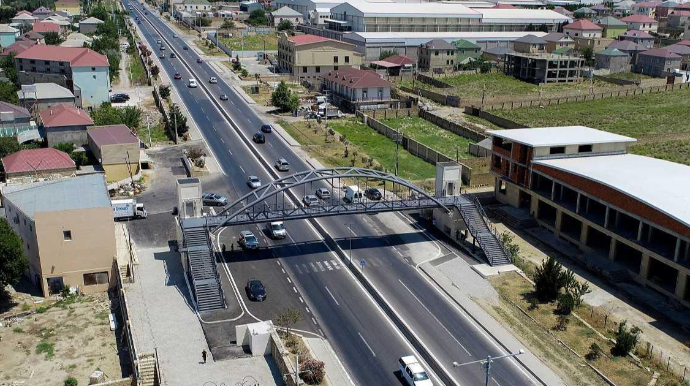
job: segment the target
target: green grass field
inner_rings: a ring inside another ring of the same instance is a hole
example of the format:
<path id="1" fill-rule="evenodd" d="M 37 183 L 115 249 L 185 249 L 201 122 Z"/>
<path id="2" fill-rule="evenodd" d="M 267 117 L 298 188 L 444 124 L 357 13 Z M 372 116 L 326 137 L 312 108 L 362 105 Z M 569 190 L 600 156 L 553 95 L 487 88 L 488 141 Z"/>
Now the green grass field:
<path id="1" fill-rule="evenodd" d="M 443 129 L 419 117 L 405 117 L 403 118 L 394 118 L 381 120 L 383 123 L 395 129 L 401 130 L 403 134 L 452 158 L 456 158 L 456 150 L 459 154 L 459 158 L 463 159 L 472 157 L 468 153 L 468 144 L 473 142 L 465 138 Z"/>
<path id="2" fill-rule="evenodd" d="M 146 77 L 145 70 L 143 64 L 136 54 L 130 54 L 128 59 L 129 59 L 130 66 L 129 70 L 131 73 L 131 84 L 133 85 L 138 84 L 146 84 Z"/>
<path id="3" fill-rule="evenodd" d="M 543 108 L 526 108 L 511 110 L 497 110 L 492 113 L 532 127 L 582 125 L 636 138 L 673 133 L 690 132 L 690 88 L 671 92 L 645 94 L 626 98 L 614 98 L 556 105 Z"/>
<path id="4" fill-rule="evenodd" d="M 276 34 L 262 34 L 242 36 L 239 32 L 228 38 L 221 38 L 220 41 L 234 51 L 238 51 L 243 49 L 249 51 L 259 51 L 264 50 L 273 51 L 277 50 L 277 46 L 278 38 Z M 264 40 L 265 42 L 265 49 L 264 46 Z M 244 46 L 241 44 L 244 43 Z"/>

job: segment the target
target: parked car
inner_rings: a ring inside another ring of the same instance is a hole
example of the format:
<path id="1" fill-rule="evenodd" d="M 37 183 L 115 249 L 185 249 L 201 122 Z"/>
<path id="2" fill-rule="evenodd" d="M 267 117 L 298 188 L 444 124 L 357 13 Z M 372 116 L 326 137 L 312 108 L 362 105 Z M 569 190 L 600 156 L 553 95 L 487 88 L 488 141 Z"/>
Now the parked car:
<path id="1" fill-rule="evenodd" d="M 258 132 L 253 135 L 253 141 L 256 143 L 265 143 L 266 139 L 265 140 L 265 136 L 262 132 Z"/>
<path id="2" fill-rule="evenodd" d="M 250 188 L 255 189 L 261 187 L 261 183 L 260 179 L 256 176 L 249 176 L 247 182 L 247 184 Z"/>
<path id="3" fill-rule="evenodd" d="M 369 188 L 365 190 L 365 197 L 371 200 L 376 200 L 374 201 L 380 200 L 382 199 L 382 195 L 380 191 L 376 188 Z"/>
<path id="4" fill-rule="evenodd" d="M 175 53 L 170 53 L 170 58 L 176 58 L 176 57 Z"/>
<path id="5" fill-rule="evenodd" d="M 272 131 L 272 126 L 268 124 L 265 124 L 261 126 L 261 131 L 265 133 L 271 133 Z"/>
<path id="6" fill-rule="evenodd" d="M 275 221 L 277 222 L 272 222 L 270 223 L 268 228 L 271 238 L 276 239 L 284 239 L 287 235 L 286 228 L 285 230 L 284 223 L 281 221 Z"/>
<path id="7" fill-rule="evenodd" d="M 305 206 L 309 207 L 310 206 L 317 206 L 319 203 L 318 198 L 314 195 L 306 195 L 302 200 Z"/>
<path id="8" fill-rule="evenodd" d="M 174 79 L 178 80 L 182 79 L 182 78 L 181 74 L 176 72 L 174 75 Z"/>
<path id="9" fill-rule="evenodd" d="M 198 85 L 195 79 L 189 79 L 188 83 L 188 87 L 190 88 L 194 88 L 198 87 Z"/>
<path id="10" fill-rule="evenodd" d="M 247 230 L 242 230 L 240 236 L 238 243 L 243 249 L 259 249 L 259 244 L 258 240 L 252 232 Z"/>
<path id="11" fill-rule="evenodd" d="M 204 61 L 200 58 L 197 58 L 196 62 L 198 63 L 202 63 Z"/>
<path id="12" fill-rule="evenodd" d="M 210 206 L 223 206 L 227 205 L 228 202 L 226 197 L 213 193 L 205 193 L 202 195 L 202 199 L 203 205 Z"/>
<path id="13" fill-rule="evenodd" d="M 221 94 L 220 96 L 220 100 L 228 100 L 228 96 L 225 94 Z"/>
<path id="14" fill-rule="evenodd" d="M 218 82 L 217 78 L 215 77 L 210 77 L 209 82 L 211 84 L 217 84 Z"/>
<path id="15" fill-rule="evenodd" d="M 123 103 L 127 101 L 127 99 L 122 96 L 118 95 L 112 95 L 110 99 L 111 103 Z"/>
<path id="16" fill-rule="evenodd" d="M 277 160 L 276 159 L 274 167 L 279 171 L 284 171 L 282 172 L 289 171 L 290 167 L 288 161 L 283 158 L 281 158 Z"/>
<path id="17" fill-rule="evenodd" d="M 328 200 L 331 198 L 331 194 L 329 190 L 325 188 L 318 188 L 315 193 L 317 197 L 323 200 Z"/>
<path id="18" fill-rule="evenodd" d="M 247 295 L 250 300 L 263 301 L 265 300 L 267 296 L 265 287 L 260 280 L 252 278 L 253 279 L 249 279 L 245 288 Z"/>

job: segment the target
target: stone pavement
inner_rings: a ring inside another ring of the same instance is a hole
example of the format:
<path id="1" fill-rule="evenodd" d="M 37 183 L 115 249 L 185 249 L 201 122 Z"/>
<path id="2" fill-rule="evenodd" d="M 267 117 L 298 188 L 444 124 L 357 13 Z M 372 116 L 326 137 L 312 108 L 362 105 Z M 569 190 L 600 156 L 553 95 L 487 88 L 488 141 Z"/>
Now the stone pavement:
<path id="1" fill-rule="evenodd" d="M 304 337 L 303 340 L 311 352 L 313 357 L 324 362 L 325 376 L 330 386 L 337 386 L 354 385 L 349 375 L 326 339 L 318 338 L 310 338 Z"/>

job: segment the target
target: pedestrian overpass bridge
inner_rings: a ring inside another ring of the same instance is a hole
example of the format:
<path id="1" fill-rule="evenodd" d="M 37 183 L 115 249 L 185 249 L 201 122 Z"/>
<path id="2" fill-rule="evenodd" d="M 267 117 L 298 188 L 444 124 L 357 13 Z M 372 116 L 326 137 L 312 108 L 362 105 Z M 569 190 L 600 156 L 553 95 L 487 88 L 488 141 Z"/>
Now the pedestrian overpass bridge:
<path id="1" fill-rule="evenodd" d="M 199 311 L 218 309 L 225 306 L 210 236 L 225 227 L 269 222 L 319 218 L 329 216 L 440 209 L 449 216 L 460 216 L 472 237 L 473 242 L 479 245 L 490 265 L 510 264 L 510 259 L 477 199 L 468 195 L 431 195 L 413 184 L 397 176 L 371 169 L 351 167 L 341 167 L 311 170 L 296 173 L 271 182 L 242 196 L 215 215 L 201 216 L 201 188 L 198 179 L 178 180 L 179 210 L 178 216 L 180 227 L 179 244 L 186 270 L 193 284 L 193 289 Z M 317 188 L 356 185 L 363 191 L 367 188 L 379 186 L 383 181 L 383 199 L 374 201 L 366 199 L 356 202 L 344 202 L 342 189 L 334 188 L 330 200 L 324 200 L 317 205 L 305 206 L 298 197 L 313 193 Z M 444 185 L 437 182 L 437 192 L 445 193 Z M 194 190 L 193 194 L 183 190 L 185 186 Z M 388 194 L 387 187 L 393 187 L 394 194 Z"/>

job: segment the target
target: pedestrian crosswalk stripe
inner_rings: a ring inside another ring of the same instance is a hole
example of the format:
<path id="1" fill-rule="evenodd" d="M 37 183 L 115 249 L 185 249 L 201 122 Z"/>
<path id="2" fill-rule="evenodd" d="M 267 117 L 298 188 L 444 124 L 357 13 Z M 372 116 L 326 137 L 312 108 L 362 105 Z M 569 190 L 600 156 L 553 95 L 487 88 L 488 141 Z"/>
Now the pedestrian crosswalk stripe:
<path id="1" fill-rule="evenodd" d="M 316 262 L 317 265 L 322 272 L 325 271 L 321 262 Z"/>
<path id="2" fill-rule="evenodd" d="M 326 267 L 329 271 L 333 270 L 333 269 L 330 264 L 329 261 L 324 261 L 324 263 Z"/>
<path id="3" fill-rule="evenodd" d="M 298 265 L 294 265 L 295 269 L 297 270 L 298 274 L 302 274 L 302 272 Z"/>
<path id="4" fill-rule="evenodd" d="M 335 269 L 339 270 L 341 269 L 341 265 L 335 260 L 331 260 L 331 262 L 335 268 Z"/>
<path id="5" fill-rule="evenodd" d="M 309 264 L 314 272 L 318 272 L 318 271 L 315 265 L 313 264 L 315 263 L 309 263 Z"/>

